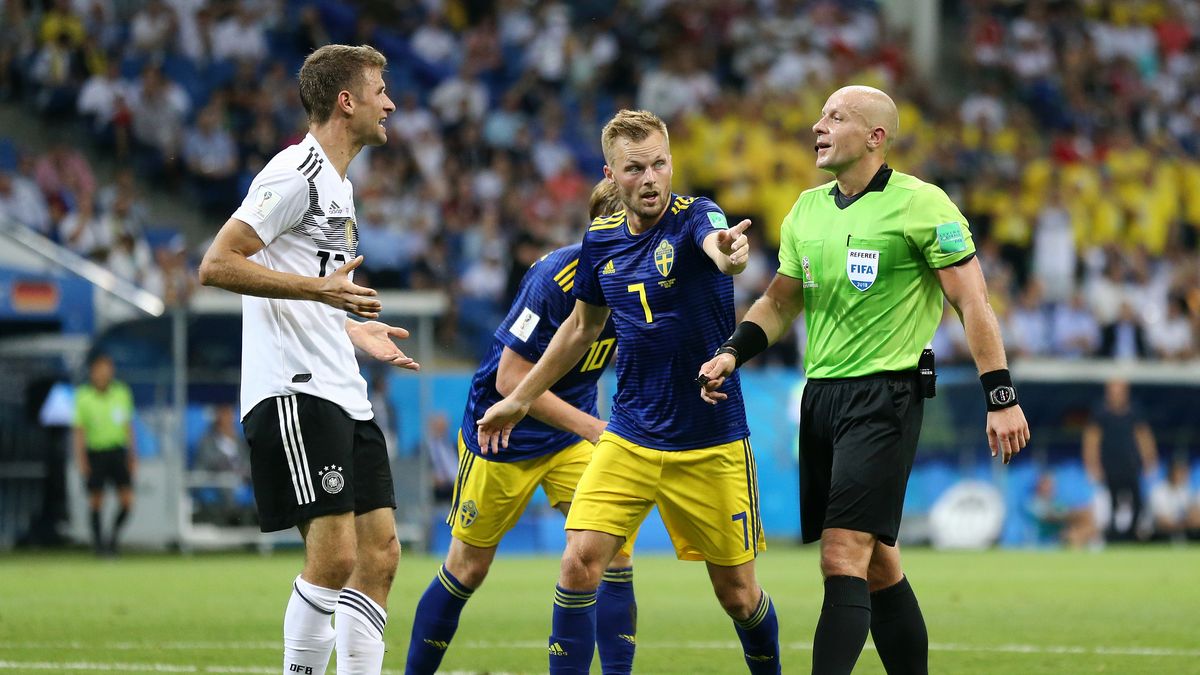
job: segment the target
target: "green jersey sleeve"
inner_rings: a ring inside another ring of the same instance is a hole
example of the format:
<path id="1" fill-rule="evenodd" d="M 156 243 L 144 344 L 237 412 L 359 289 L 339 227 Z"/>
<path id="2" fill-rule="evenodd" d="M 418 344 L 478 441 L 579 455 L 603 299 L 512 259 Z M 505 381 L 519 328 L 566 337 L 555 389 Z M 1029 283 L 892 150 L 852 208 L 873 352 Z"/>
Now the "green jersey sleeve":
<path id="1" fill-rule="evenodd" d="M 803 195 L 797 201 L 782 222 L 781 227 L 780 249 L 778 254 L 779 264 L 778 272 L 786 276 L 799 279 L 804 277 L 799 244 L 800 240 L 799 230 L 800 226 L 799 208 Z"/>
<path id="2" fill-rule="evenodd" d="M 964 216 L 944 192 L 935 185 L 926 184 L 916 191 L 910 203 L 904 230 L 905 237 L 914 250 L 919 251 L 930 268 L 941 269 L 957 263 L 975 253 L 975 248 L 969 226 Z"/>

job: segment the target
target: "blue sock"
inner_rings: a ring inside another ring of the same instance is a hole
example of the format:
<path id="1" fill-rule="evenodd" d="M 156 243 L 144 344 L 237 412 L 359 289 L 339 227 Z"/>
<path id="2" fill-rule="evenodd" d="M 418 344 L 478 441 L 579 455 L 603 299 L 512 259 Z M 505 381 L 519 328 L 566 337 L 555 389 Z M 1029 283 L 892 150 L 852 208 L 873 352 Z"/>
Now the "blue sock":
<path id="1" fill-rule="evenodd" d="M 606 675 L 627 675 L 632 672 L 636 643 L 637 608 L 634 593 L 632 567 L 606 569 L 597 593 L 596 628 L 596 640 L 600 658 L 602 671 Z"/>
<path id="2" fill-rule="evenodd" d="M 767 593 L 763 589 L 758 607 L 752 615 L 744 621 L 734 621 L 736 631 L 743 647 L 745 660 L 752 675 L 776 675 L 781 673 L 777 618 L 773 604 Z"/>
<path id="3" fill-rule="evenodd" d="M 436 672 L 457 629 L 461 612 L 473 592 L 454 578 L 443 565 L 421 598 L 415 611 L 406 666 L 406 675 L 419 675 L 432 674 Z"/>
<path id="4" fill-rule="evenodd" d="M 596 642 L 596 591 L 572 591 L 556 586 L 551 635 L 549 639 L 549 663 L 551 675 L 585 675 L 589 673 Z"/>

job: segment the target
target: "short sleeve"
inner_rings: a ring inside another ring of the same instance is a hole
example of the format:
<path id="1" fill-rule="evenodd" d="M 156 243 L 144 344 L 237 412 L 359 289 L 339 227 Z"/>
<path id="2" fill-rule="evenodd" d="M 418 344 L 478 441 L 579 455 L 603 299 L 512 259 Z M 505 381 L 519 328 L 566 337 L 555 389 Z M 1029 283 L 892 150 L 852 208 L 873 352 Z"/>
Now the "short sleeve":
<path id="1" fill-rule="evenodd" d="M 528 271 L 510 311 L 496 333 L 497 340 L 530 362 L 538 361 L 548 346 L 562 319 L 566 305 L 572 298 L 554 278 L 560 274 L 563 280 L 575 273 L 573 269 L 564 268 L 555 270 L 543 261 L 535 265 Z"/>
<path id="2" fill-rule="evenodd" d="M 309 185 L 304 176 L 292 167 L 278 168 L 268 165 L 254 179 L 243 202 L 232 216 L 251 226 L 265 245 L 269 245 L 273 240 L 298 223 L 309 204 Z"/>
<path id="3" fill-rule="evenodd" d="M 782 222 L 780 232 L 780 246 L 778 254 L 779 264 L 778 273 L 800 280 L 804 275 L 799 245 L 800 241 L 799 231 L 800 225 L 799 209 L 800 199 L 796 203 Z"/>
<path id="4" fill-rule="evenodd" d="M 595 248 L 595 244 L 591 237 L 585 234 L 576 271 L 573 289 L 573 294 L 575 298 L 589 304 L 599 306 L 608 306 L 607 301 L 599 284 L 597 264 Z"/>
<path id="5" fill-rule="evenodd" d="M 701 197 L 696 199 L 688 212 L 689 216 L 687 221 L 690 235 L 698 249 L 702 249 L 705 238 L 715 231 L 730 229 L 724 213 L 716 203 L 709 199 Z"/>
<path id="6" fill-rule="evenodd" d="M 919 251 L 931 269 L 942 269 L 968 258 L 976 252 L 973 239 L 966 219 L 945 193 L 937 186 L 926 184 L 916 191 L 910 203 L 904 229 L 905 237 L 913 248 Z"/>

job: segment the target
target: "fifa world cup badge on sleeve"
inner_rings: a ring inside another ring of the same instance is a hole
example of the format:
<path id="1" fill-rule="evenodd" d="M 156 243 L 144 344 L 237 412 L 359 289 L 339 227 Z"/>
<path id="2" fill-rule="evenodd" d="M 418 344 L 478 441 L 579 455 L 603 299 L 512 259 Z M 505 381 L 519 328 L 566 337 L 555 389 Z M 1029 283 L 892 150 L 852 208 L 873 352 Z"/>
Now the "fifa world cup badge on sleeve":
<path id="1" fill-rule="evenodd" d="M 940 251 L 944 253 L 954 253 L 966 250 L 966 246 L 963 235 L 960 223 L 956 222 L 950 222 L 939 225 L 936 230 Z"/>

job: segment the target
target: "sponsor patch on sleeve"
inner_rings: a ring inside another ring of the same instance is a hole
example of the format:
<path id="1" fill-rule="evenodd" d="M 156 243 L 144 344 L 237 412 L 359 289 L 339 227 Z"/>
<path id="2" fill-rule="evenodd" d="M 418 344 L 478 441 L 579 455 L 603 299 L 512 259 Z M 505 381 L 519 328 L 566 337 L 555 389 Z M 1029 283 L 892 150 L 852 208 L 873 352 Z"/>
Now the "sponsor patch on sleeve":
<path id="1" fill-rule="evenodd" d="M 509 329 L 511 333 L 523 341 L 528 341 L 537 325 L 540 320 L 540 316 L 532 311 L 530 308 L 526 307 Z"/>
<path id="2" fill-rule="evenodd" d="M 938 225 L 936 230 L 940 251 L 944 253 L 954 253 L 966 250 L 966 246 L 963 235 L 960 223 L 955 221 Z"/>
<path id="3" fill-rule="evenodd" d="M 707 214 L 709 221 L 714 229 L 728 229 L 727 219 L 724 214 L 716 211 L 709 211 Z"/>
<path id="4" fill-rule="evenodd" d="M 282 196 L 276 189 L 264 186 L 260 186 L 255 193 L 252 203 L 252 208 L 257 215 L 262 218 L 266 218 L 282 201 Z"/>

